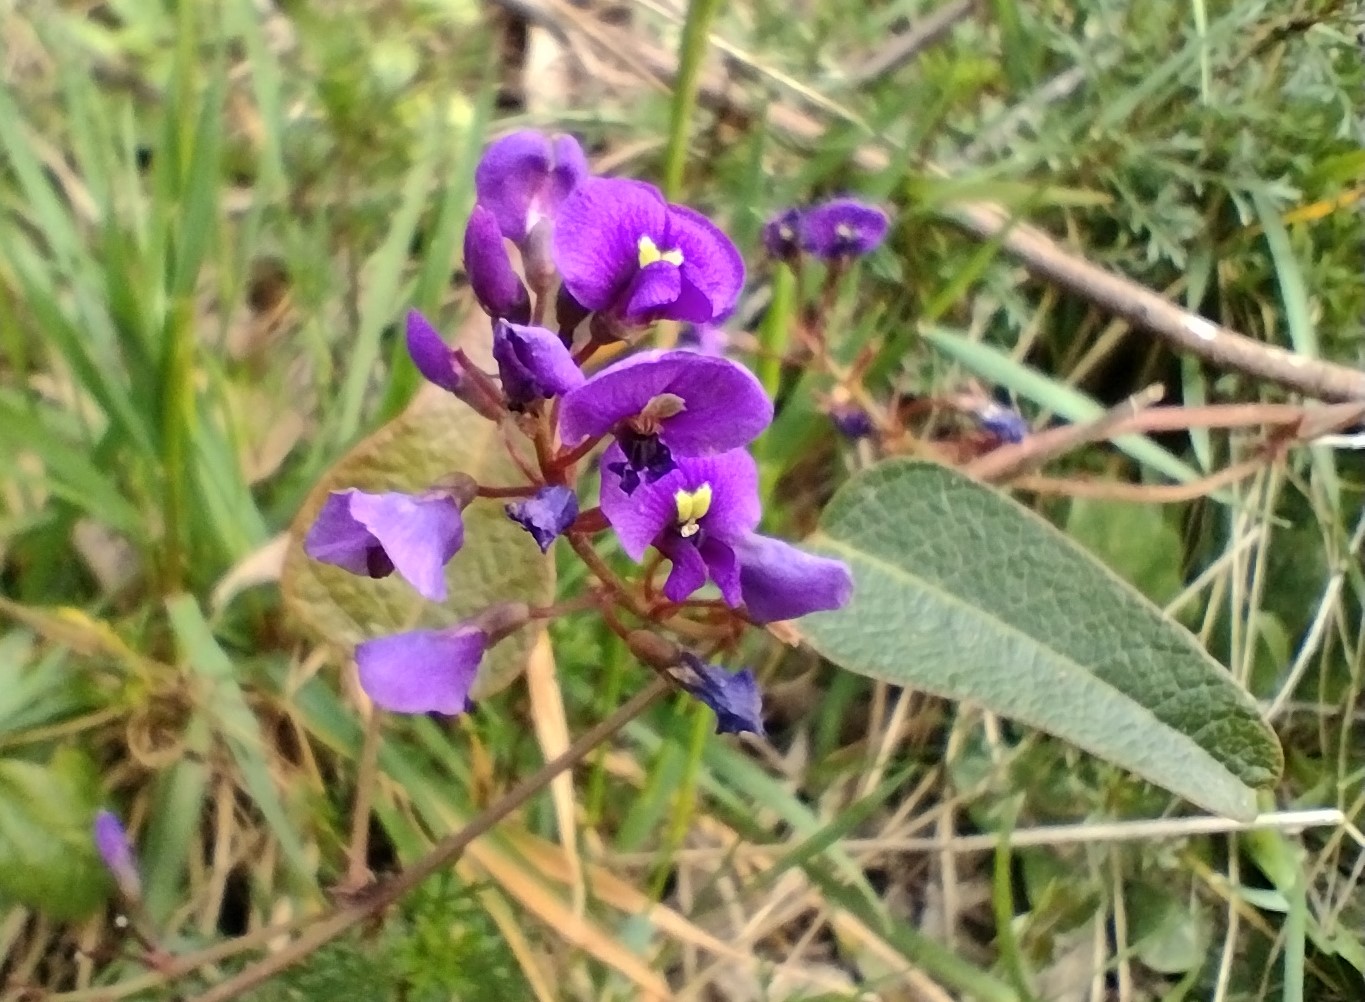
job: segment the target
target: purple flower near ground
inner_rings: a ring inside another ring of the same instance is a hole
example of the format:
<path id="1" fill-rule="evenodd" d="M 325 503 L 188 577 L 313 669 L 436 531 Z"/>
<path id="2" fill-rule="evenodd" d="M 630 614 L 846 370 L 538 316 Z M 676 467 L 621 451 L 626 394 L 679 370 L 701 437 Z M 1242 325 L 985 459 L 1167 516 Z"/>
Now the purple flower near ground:
<path id="1" fill-rule="evenodd" d="M 1028 424 L 1020 413 L 1011 407 L 991 401 L 975 410 L 974 416 L 979 424 L 1003 443 L 1015 443 L 1022 442 L 1029 432 Z"/>
<path id="2" fill-rule="evenodd" d="M 106 810 L 101 810 L 96 815 L 93 826 L 94 843 L 103 863 L 114 879 L 122 895 L 129 900 L 139 899 L 141 892 L 140 876 L 131 844 L 119 817 Z"/>
<path id="3" fill-rule="evenodd" d="M 583 385 L 563 396 L 560 412 L 560 434 L 569 446 L 611 433 L 619 439 L 622 486 L 628 495 L 640 481 L 655 481 L 674 468 L 674 456 L 692 456 L 727 451 L 751 442 L 771 421 L 774 407 L 757 379 L 743 366 L 724 358 L 704 356 L 690 351 L 645 351 L 629 357 L 589 378 Z"/>
<path id="4" fill-rule="evenodd" d="M 582 385 L 585 379 L 569 350 L 555 333 L 542 327 L 522 325 L 499 321 L 495 324 L 493 338 L 493 356 L 498 366 L 504 392 L 512 409 L 523 409 L 532 402 L 557 396 Z"/>
<path id="5" fill-rule="evenodd" d="M 475 172 L 476 200 L 491 212 L 504 236 L 521 245 L 541 221 L 553 220 L 565 200 L 590 173 L 581 145 L 572 136 L 558 135 L 552 138 L 531 129 L 507 135 L 487 148 Z"/>
<path id="6" fill-rule="evenodd" d="M 802 249 L 818 257 L 830 259 L 866 254 L 878 247 L 886 237 L 889 226 L 889 217 L 881 208 L 850 198 L 837 198 L 806 209 L 800 215 L 799 237 Z"/>
<path id="7" fill-rule="evenodd" d="M 444 601 L 447 594 L 444 567 L 463 544 L 463 525 L 460 502 L 448 491 L 434 491 L 416 496 L 397 492 L 373 494 L 354 489 L 331 492 L 304 540 L 305 552 L 315 560 L 339 566 L 356 574 L 380 579 L 396 571 L 429 601 Z"/>
<path id="8" fill-rule="evenodd" d="M 792 207 L 784 210 L 769 219 L 765 224 L 762 231 L 762 241 L 768 254 L 779 260 L 789 260 L 796 257 L 800 250 L 801 214 L 799 209 Z"/>
<path id="9" fill-rule="evenodd" d="M 408 312 L 406 320 L 406 336 L 408 351 L 417 369 L 430 382 L 454 394 L 461 394 L 464 388 L 463 376 L 456 367 L 453 353 L 435 329 L 420 312 L 414 309 Z"/>
<path id="10" fill-rule="evenodd" d="M 554 540 L 568 528 L 577 517 L 579 508 L 577 498 L 573 490 L 564 486 L 553 485 L 540 489 L 533 497 L 504 506 L 508 516 L 530 533 L 543 553 L 548 551 Z"/>
<path id="11" fill-rule="evenodd" d="M 751 532 L 733 544 L 740 566 L 740 590 L 742 600 L 751 619 L 758 623 L 796 619 L 813 612 L 839 609 L 850 600 L 853 589 L 853 580 L 848 566 L 840 561 L 810 554 L 784 541 Z"/>
<path id="12" fill-rule="evenodd" d="M 845 437 L 854 440 L 872 435 L 875 428 L 871 416 L 861 406 L 851 401 L 833 404 L 829 410 L 830 418 L 836 429 Z"/>
<path id="13" fill-rule="evenodd" d="M 490 317 L 523 324 L 529 321 L 531 314 L 531 302 L 526 287 L 513 269 L 497 219 L 488 208 L 476 204 L 471 213 L 464 237 L 464 261 L 471 288 L 479 304 Z"/>
<path id="14" fill-rule="evenodd" d="M 711 456 L 679 458 L 674 470 L 630 493 L 624 490 L 618 467 L 625 454 L 615 443 L 602 456 L 600 502 L 603 514 L 615 530 L 625 552 L 638 563 L 652 545 L 673 563 L 662 593 L 672 601 L 684 601 L 711 578 L 729 606 L 739 606 L 742 594 L 740 566 L 735 547 L 757 526 L 760 516 L 757 468 L 751 456 L 742 448 Z"/>
<path id="15" fill-rule="evenodd" d="M 591 178 L 584 180 L 561 206 L 553 236 L 552 255 L 565 285 L 577 301 L 592 311 L 608 312 L 629 326 L 642 326 L 660 319 L 705 323 L 723 319 L 734 309 L 744 281 L 744 263 L 731 240 L 703 215 L 687 207 L 669 204 L 655 186 L 629 179 Z"/>
<path id="16" fill-rule="evenodd" d="M 761 737 L 765 734 L 762 718 L 761 695 L 752 671 L 746 668 L 733 673 L 721 667 L 708 664 L 695 655 L 684 652 L 681 656 L 685 674 L 678 679 L 687 692 L 711 708 L 717 714 L 716 733 L 733 733 L 752 732 Z"/>
<path id="17" fill-rule="evenodd" d="M 420 630 L 383 637 L 361 643 L 356 647 L 355 656 L 361 686 L 378 707 L 397 713 L 437 712 L 451 715 L 465 712 L 470 708 L 469 692 L 489 642 L 489 634 L 479 626 L 463 623 L 446 630 Z"/>

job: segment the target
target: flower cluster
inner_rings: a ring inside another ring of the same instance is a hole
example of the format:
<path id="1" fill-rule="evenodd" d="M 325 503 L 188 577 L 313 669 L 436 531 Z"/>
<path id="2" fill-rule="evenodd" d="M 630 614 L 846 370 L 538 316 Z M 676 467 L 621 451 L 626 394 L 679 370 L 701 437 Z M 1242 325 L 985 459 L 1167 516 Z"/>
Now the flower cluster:
<path id="1" fill-rule="evenodd" d="M 726 234 L 697 210 L 669 203 L 657 188 L 638 180 L 591 176 L 584 153 L 573 138 L 518 131 L 491 145 L 475 172 L 477 197 L 464 238 L 465 270 L 475 298 L 489 318 L 496 377 L 482 371 L 415 312 L 408 316 L 408 350 L 424 377 L 532 442 L 538 462 L 521 485 L 482 485 L 459 473 L 419 494 L 341 490 L 328 496 L 304 542 L 309 556 L 370 578 L 398 574 L 429 601 L 446 599 L 447 565 L 464 543 L 463 509 L 478 499 L 504 498 L 506 513 L 543 553 L 564 536 L 597 578 L 588 602 L 544 609 L 504 602 L 448 629 L 413 631 L 366 641 L 355 651 L 360 683 L 377 705 L 398 713 L 463 713 L 480 663 L 490 646 L 531 622 L 574 608 L 597 608 L 644 661 L 716 711 L 718 730 L 763 732 L 758 689 L 751 672 L 722 669 L 682 646 L 702 646 L 709 656 L 734 648 L 744 628 L 842 607 L 851 595 L 849 568 L 757 532 L 761 514 L 758 472 L 746 448 L 772 422 L 773 402 L 750 370 L 723 355 L 726 340 L 718 325 L 733 313 L 744 283 L 744 261 Z M 801 221 L 802 241 L 840 254 L 868 244 L 876 223 L 812 209 Z M 691 348 L 635 350 L 602 369 L 584 370 L 598 350 L 619 341 L 631 348 L 659 320 L 689 324 Z M 625 555 L 645 568 L 634 582 L 617 575 L 597 547 L 614 538 Z M 599 505 L 582 509 L 580 476 L 597 456 Z M 671 569 L 656 590 L 655 571 L 666 559 Z M 698 595 L 709 583 L 719 599 Z"/>

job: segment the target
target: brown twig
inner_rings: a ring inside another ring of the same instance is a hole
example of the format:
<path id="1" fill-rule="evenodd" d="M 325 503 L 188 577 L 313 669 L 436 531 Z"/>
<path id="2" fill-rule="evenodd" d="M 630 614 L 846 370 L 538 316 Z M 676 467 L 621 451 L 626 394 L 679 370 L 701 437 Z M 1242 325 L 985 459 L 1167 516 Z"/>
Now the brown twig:
<path id="1" fill-rule="evenodd" d="M 562 772 L 583 760 L 586 756 L 651 705 L 668 690 L 668 685 L 657 678 L 606 718 L 579 737 L 570 747 L 525 779 L 460 830 L 443 839 L 415 864 L 378 886 L 361 900 L 339 908 L 307 929 L 289 945 L 196 997 L 192 1002 L 228 1002 L 291 967 L 369 917 L 397 902 L 429 877 L 451 865 L 469 845 L 523 805 Z"/>

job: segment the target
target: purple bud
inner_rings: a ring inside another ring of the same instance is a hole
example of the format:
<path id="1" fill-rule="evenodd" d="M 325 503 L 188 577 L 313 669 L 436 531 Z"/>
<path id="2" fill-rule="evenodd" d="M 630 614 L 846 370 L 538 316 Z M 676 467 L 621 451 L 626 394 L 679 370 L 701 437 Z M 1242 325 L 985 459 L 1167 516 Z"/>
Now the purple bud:
<path id="1" fill-rule="evenodd" d="M 133 851 L 124 828 L 117 816 L 106 810 L 101 810 L 95 817 L 93 828 L 95 846 L 105 866 L 113 877 L 122 895 L 130 901 L 137 901 L 141 895 L 141 881 Z"/>
<path id="2" fill-rule="evenodd" d="M 533 497 L 506 505 L 506 511 L 509 517 L 529 532 L 543 553 L 548 551 L 554 540 L 572 524 L 578 515 L 578 502 L 574 490 L 564 486 L 552 485 L 541 489 Z"/>
<path id="3" fill-rule="evenodd" d="M 475 204 L 464 235 L 464 252 L 465 268 L 474 294 L 484 311 L 495 319 L 505 319 L 518 323 L 527 323 L 531 315 L 531 304 L 527 290 L 513 269 L 496 217 L 486 207 Z"/>
<path id="4" fill-rule="evenodd" d="M 583 384 L 585 378 L 569 350 L 555 333 L 545 328 L 499 321 L 495 324 L 493 338 L 493 356 L 497 363 L 504 393 L 511 408 L 515 410 L 523 409 L 532 402 L 561 395 Z"/>
<path id="5" fill-rule="evenodd" d="M 870 436 L 875 431 L 871 417 L 861 406 L 851 402 L 837 404 L 830 406 L 829 415 L 836 429 L 845 437 L 854 440 Z"/>
<path id="6" fill-rule="evenodd" d="M 1021 443 L 1030 431 L 1023 417 L 1013 408 L 992 401 L 977 409 L 974 415 L 981 427 L 993 435 L 1003 443 Z"/>
<path id="7" fill-rule="evenodd" d="M 685 672 L 679 683 L 695 698 L 709 706 L 716 713 L 716 733 L 734 733 L 751 732 L 761 737 L 765 734 L 762 718 L 761 694 L 752 672 L 748 668 L 732 673 L 721 667 L 708 664 L 693 654 L 685 652 L 681 655 Z"/>
<path id="8" fill-rule="evenodd" d="M 407 345 L 410 356 L 420 373 L 430 382 L 452 393 L 461 393 L 463 386 L 463 378 L 455 365 L 453 352 L 421 313 L 414 309 L 408 312 L 406 322 Z"/>
<path id="9" fill-rule="evenodd" d="M 762 230 L 762 242 L 769 255 L 780 260 L 792 260 L 800 253 L 801 212 L 795 208 L 788 208 L 768 220 Z"/>
<path id="10" fill-rule="evenodd" d="M 820 258 L 832 259 L 866 254 L 878 247 L 886 237 L 889 226 L 889 217 L 881 208 L 850 198 L 839 198 L 814 206 L 801 214 L 800 229 L 800 242 L 804 250 Z"/>

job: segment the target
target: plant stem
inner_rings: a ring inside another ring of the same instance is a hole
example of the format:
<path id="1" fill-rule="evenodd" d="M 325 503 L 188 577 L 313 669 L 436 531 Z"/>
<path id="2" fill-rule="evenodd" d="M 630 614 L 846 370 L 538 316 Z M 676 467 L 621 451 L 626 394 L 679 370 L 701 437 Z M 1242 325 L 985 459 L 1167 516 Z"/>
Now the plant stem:
<path id="1" fill-rule="evenodd" d="M 373 790 L 377 780 L 378 750 L 382 715 L 377 707 L 371 706 L 366 724 L 357 775 L 355 800 L 352 810 L 352 822 L 348 852 L 348 865 L 343 886 L 352 891 L 358 891 L 371 883 L 374 877 L 368 866 L 368 838 Z"/>
<path id="2" fill-rule="evenodd" d="M 710 24 L 719 5 L 717 0 L 690 0 L 680 44 L 678 71 L 674 88 L 668 140 L 665 157 L 663 191 L 670 200 L 676 200 L 681 190 L 687 154 L 687 142 L 692 117 L 696 107 L 701 66 L 707 49 L 707 40 Z"/>
<path id="3" fill-rule="evenodd" d="M 532 774 L 460 830 L 447 836 L 412 866 L 377 887 L 362 899 L 338 909 L 303 932 L 293 943 L 196 997 L 192 1002 L 227 1002 L 254 988 L 302 960 L 369 917 L 395 903 L 429 877 L 453 863 L 471 843 L 522 806 L 563 771 L 574 766 L 668 691 L 667 683 L 657 679 L 576 740 L 568 749 Z"/>

